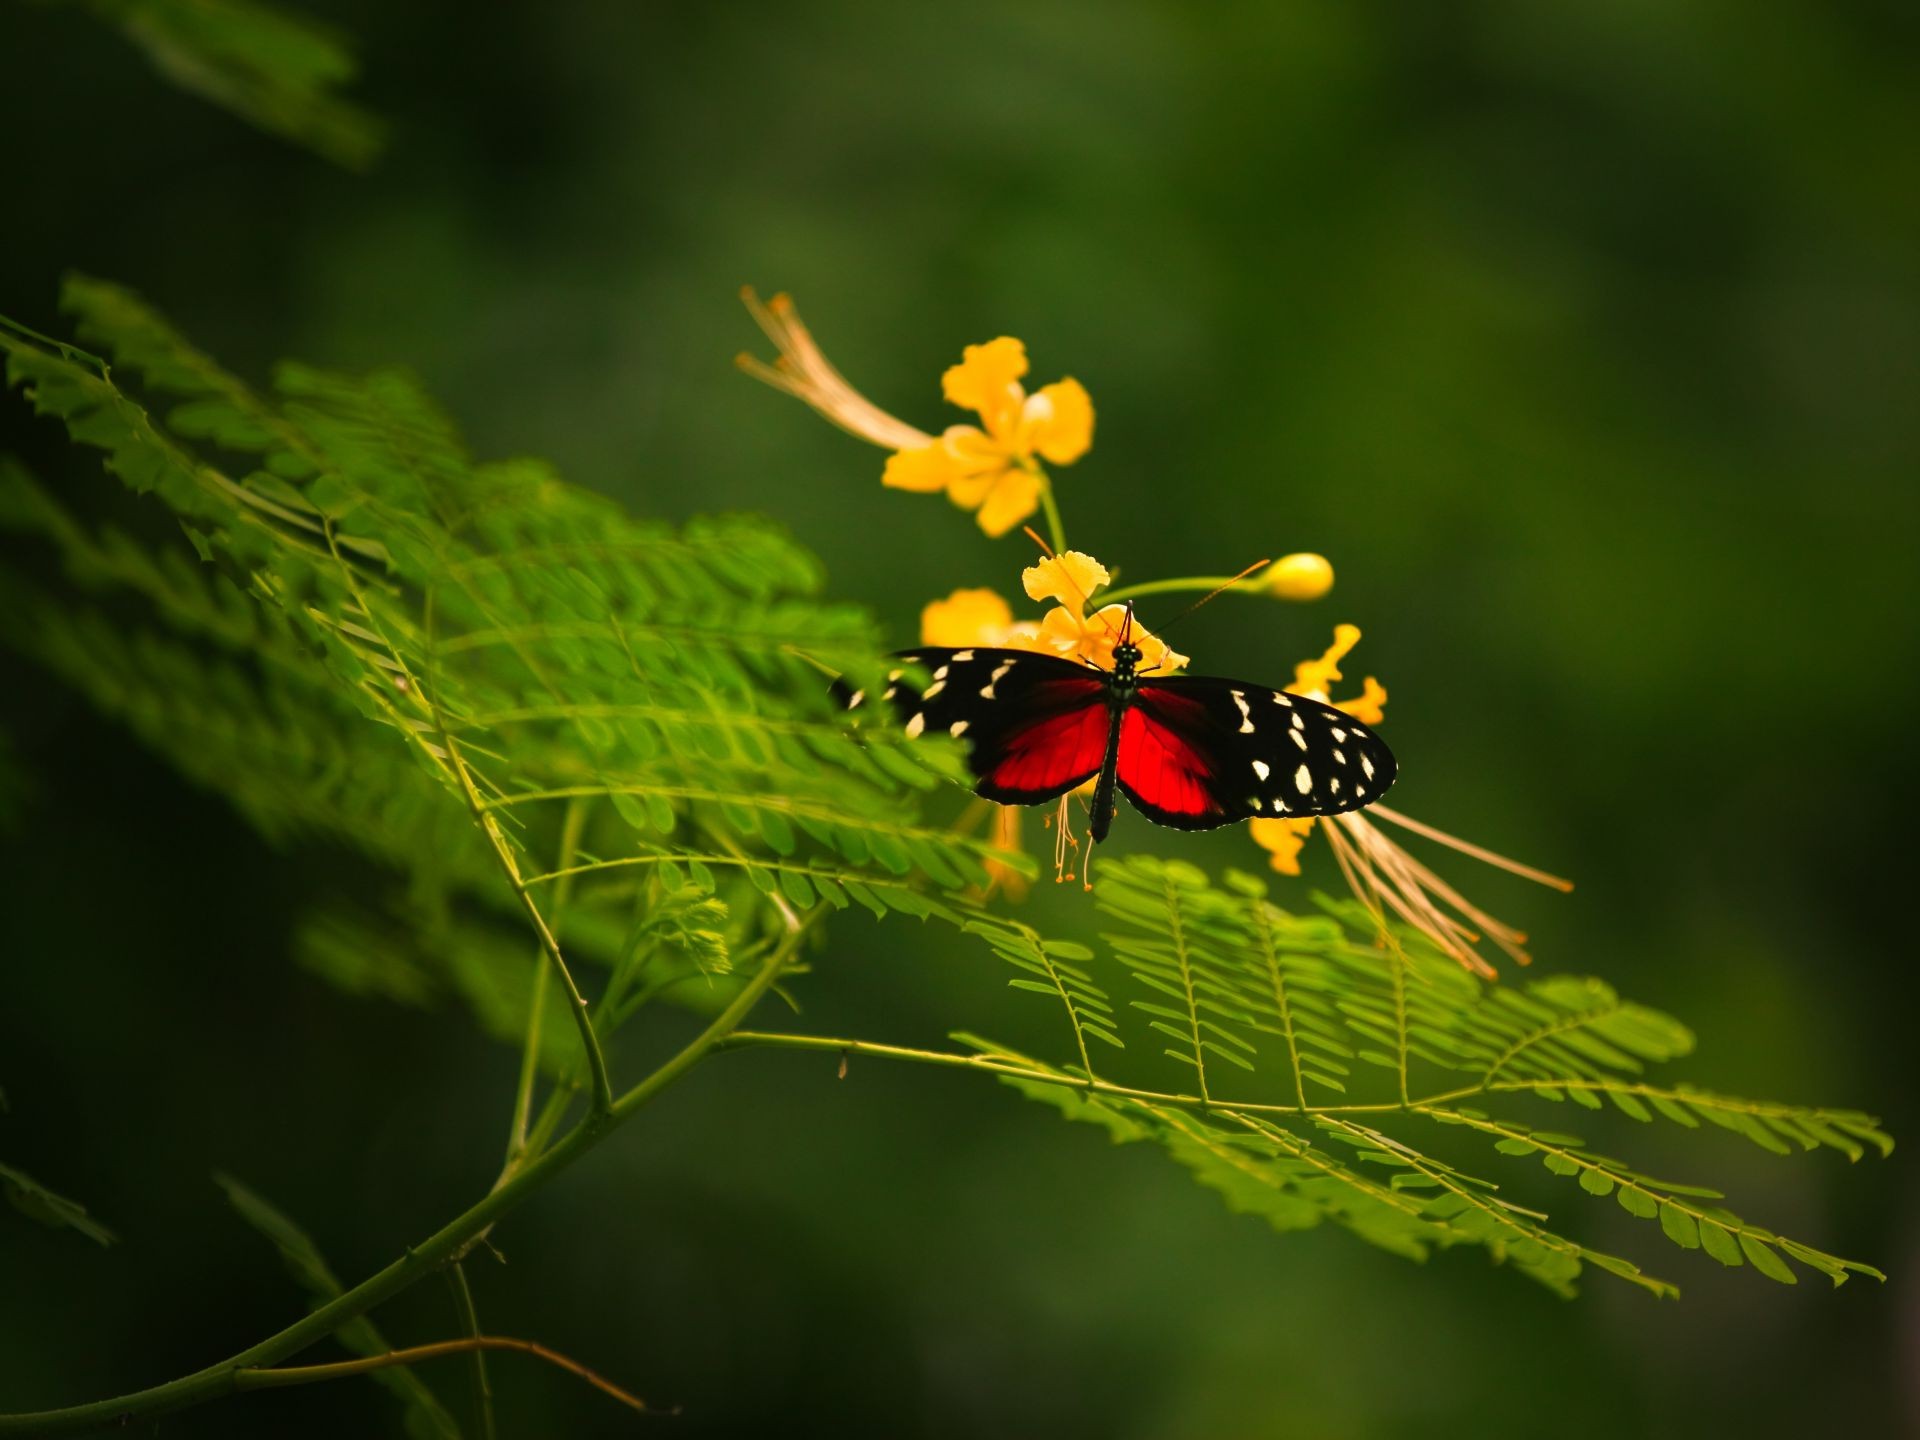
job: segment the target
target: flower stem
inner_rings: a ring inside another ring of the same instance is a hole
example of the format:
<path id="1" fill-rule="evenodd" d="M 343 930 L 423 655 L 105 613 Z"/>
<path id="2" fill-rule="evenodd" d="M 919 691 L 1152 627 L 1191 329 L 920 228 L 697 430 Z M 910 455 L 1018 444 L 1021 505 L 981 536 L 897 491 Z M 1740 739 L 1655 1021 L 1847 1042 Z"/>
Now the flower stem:
<path id="1" fill-rule="evenodd" d="M 1048 527 L 1050 541 L 1056 555 L 1066 552 L 1067 547 L 1062 518 L 1054 493 L 1051 478 L 1042 472 L 1040 497 Z"/>
<path id="2" fill-rule="evenodd" d="M 1168 593 L 1231 591 L 1252 594 L 1265 593 L 1266 588 L 1255 580 L 1239 580 L 1231 576 L 1197 576 L 1152 581 L 1119 588 L 1101 595 L 1100 600 L 1103 605 L 1122 602 L 1148 595 Z"/>

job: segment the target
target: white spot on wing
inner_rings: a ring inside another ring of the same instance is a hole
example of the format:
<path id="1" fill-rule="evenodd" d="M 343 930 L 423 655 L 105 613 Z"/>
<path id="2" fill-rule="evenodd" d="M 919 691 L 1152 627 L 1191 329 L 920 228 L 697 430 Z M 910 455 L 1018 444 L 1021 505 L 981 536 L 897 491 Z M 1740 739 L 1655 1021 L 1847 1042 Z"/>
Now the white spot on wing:
<path id="1" fill-rule="evenodd" d="M 953 654 L 952 659 L 955 662 L 965 662 L 974 659 L 974 652 L 969 649 L 957 651 Z"/>
<path id="2" fill-rule="evenodd" d="M 864 691 L 855 691 L 847 703 L 846 709 L 851 710 L 856 708 L 862 703 L 865 697 Z"/>
<path id="3" fill-rule="evenodd" d="M 1006 674 L 1014 665 L 1014 661 L 1008 660 L 996 667 L 992 673 L 991 680 L 996 682 Z"/>
<path id="4" fill-rule="evenodd" d="M 1308 743 L 1303 733 L 1296 729 L 1288 732 L 1289 736 L 1299 749 L 1304 752 L 1308 749 Z"/>
<path id="5" fill-rule="evenodd" d="M 925 716 L 923 712 L 916 712 L 907 723 L 905 727 L 905 733 L 910 737 L 917 737 L 923 732 L 925 724 Z"/>
<path id="6" fill-rule="evenodd" d="M 1291 708 L 1292 703 L 1290 698 L 1283 693 L 1277 691 L 1272 693 L 1272 698 L 1275 704 L 1288 708 Z"/>
<path id="7" fill-rule="evenodd" d="M 1253 769 L 1258 778 L 1264 781 L 1270 773 L 1270 767 L 1264 760 L 1254 759 L 1251 763 Z"/>
<path id="8" fill-rule="evenodd" d="M 932 671 L 932 679 L 936 681 L 944 680 L 948 674 L 950 666 L 943 665 Z"/>
<path id="9" fill-rule="evenodd" d="M 945 686 L 945 679 L 938 679 L 923 692 L 922 699 L 930 699 L 937 695 Z"/>
<path id="10" fill-rule="evenodd" d="M 1233 690 L 1231 696 L 1242 717 L 1242 722 L 1239 728 L 1239 733 L 1248 734 L 1254 733 L 1255 728 L 1251 719 L 1250 708 L 1243 691 Z"/>
<path id="11" fill-rule="evenodd" d="M 989 699 L 996 699 L 993 683 L 990 681 L 979 693 L 982 698 Z"/>
<path id="12" fill-rule="evenodd" d="M 950 727 L 950 735 L 957 738 L 963 735 L 969 727 L 969 720 L 961 719 L 954 722 Z"/>
<path id="13" fill-rule="evenodd" d="M 1306 795 L 1311 792 L 1313 785 L 1312 775 L 1307 765 L 1303 763 L 1297 770 L 1294 777 L 1295 785 L 1301 795 Z"/>
<path id="14" fill-rule="evenodd" d="M 1369 757 L 1363 752 L 1361 756 L 1361 767 L 1365 775 L 1368 779 L 1372 779 L 1374 775 L 1374 767 Z"/>

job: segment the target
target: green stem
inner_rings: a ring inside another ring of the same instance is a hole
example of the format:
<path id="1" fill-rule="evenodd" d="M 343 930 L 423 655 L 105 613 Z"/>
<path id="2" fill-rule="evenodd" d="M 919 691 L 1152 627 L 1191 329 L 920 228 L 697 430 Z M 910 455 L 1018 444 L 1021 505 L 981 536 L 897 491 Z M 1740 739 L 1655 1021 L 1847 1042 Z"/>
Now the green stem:
<path id="1" fill-rule="evenodd" d="M 461 1252 L 471 1240 L 576 1161 L 723 1041 L 771 987 L 798 945 L 798 933 L 770 953 L 759 972 L 701 1034 L 616 1101 L 607 1115 L 590 1115 L 501 1186 L 386 1267 L 292 1325 L 227 1360 L 175 1380 L 115 1398 L 55 1410 L 0 1415 L 0 1435 L 58 1435 L 192 1406 L 265 1382 L 241 1374 L 273 1364 L 332 1334 L 342 1325 L 406 1289 Z"/>
<path id="2" fill-rule="evenodd" d="M 473 1401 L 476 1419 L 484 1440 L 496 1440 L 496 1424 L 484 1346 L 476 1344 L 472 1351 Z M 477 1341 L 482 1337 L 477 1311 L 463 1265 L 457 1260 L 449 1264 L 446 1274 L 460 1324 L 468 1336 Z"/>
<path id="3" fill-rule="evenodd" d="M 1197 592 L 1202 594 L 1221 590 L 1251 594 L 1269 593 L 1257 580 L 1236 578 L 1232 576 L 1196 576 L 1152 581 L 1119 588 L 1100 594 L 1100 604 L 1122 603 L 1127 600 L 1155 594 Z"/>
<path id="4" fill-rule="evenodd" d="M 1049 539 L 1056 555 L 1065 552 L 1067 548 L 1061 514 L 1055 497 L 1051 478 L 1040 471 L 1041 481 L 1040 497 L 1049 532 Z"/>
<path id="5" fill-rule="evenodd" d="M 1172 1107 L 1221 1112 L 1301 1116 L 1371 1113 L 1406 1113 L 1414 1109 L 1435 1107 L 1482 1092 L 1482 1086 L 1463 1087 L 1406 1102 L 1346 1103 L 1329 1105 L 1253 1103 L 1180 1093 L 1146 1090 L 1000 1060 L 989 1055 L 946 1052 L 844 1038 L 743 1030 L 730 1033 L 715 1049 L 774 1048 L 857 1055 L 970 1070 Z"/>
<path id="6" fill-rule="evenodd" d="M 543 954 L 536 953 L 522 1063 L 517 1085 L 506 1164 L 511 1169 L 526 1149 L 533 1094 L 536 1082 L 549 973 Z M 586 801 L 569 801 L 563 822 L 558 865 L 559 880 L 554 899 L 556 937 L 572 887 L 571 870 L 585 821 Z"/>

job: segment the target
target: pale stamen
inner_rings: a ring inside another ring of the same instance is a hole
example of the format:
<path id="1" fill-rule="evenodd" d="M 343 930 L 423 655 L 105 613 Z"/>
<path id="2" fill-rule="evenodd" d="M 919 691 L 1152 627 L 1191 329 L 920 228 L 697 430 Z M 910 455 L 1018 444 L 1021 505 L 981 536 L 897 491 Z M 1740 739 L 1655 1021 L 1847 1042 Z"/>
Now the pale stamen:
<path id="1" fill-rule="evenodd" d="M 736 365 L 747 374 L 803 401 L 831 422 L 859 438 L 892 450 L 918 450 L 934 443 L 937 438 L 886 413 L 854 389 L 821 352 L 784 293 L 763 304 L 751 287 L 745 287 L 740 294 L 751 315 L 781 354 L 773 366 L 744 353 L 736 357 Z"/>

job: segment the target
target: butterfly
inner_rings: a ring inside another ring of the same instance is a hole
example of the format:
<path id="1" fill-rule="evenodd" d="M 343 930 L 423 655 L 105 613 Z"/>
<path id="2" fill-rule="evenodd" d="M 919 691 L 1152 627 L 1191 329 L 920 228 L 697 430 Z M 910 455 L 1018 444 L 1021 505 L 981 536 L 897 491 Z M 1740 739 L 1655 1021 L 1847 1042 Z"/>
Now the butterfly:
<path id="1" fill-rule="evenodd" d="M 1204 831 L 1254 817 L 1321 817 L 1360 809 L 1380 799 L 1395 780 L 1398 766 L 1389 748 L 1365 725 L 1325 702 L 1237 680 L 1184 674 L 1147 679 L 1139 669 L 1143 651 L 1131 639 L 1132 613 L 1129 605 L 1109 670 L 1044 654 L 988 647 L 923 647 L 894 657 L 930 672 L 923 689 L 910 685 L 904 670 L 893 670 L 882 698 L 891 703 L 910 737 L 939 732 L 968 741 L 976 794 L 1004 804 L 1036 805 L 1097 779 L 1088 823 L 1094 841 L 1106 839 L 1117 807 L 1116 791 L 1157 825 Z M 863 691 L 842 695 L 850 712 L 866 704 Z"/>

